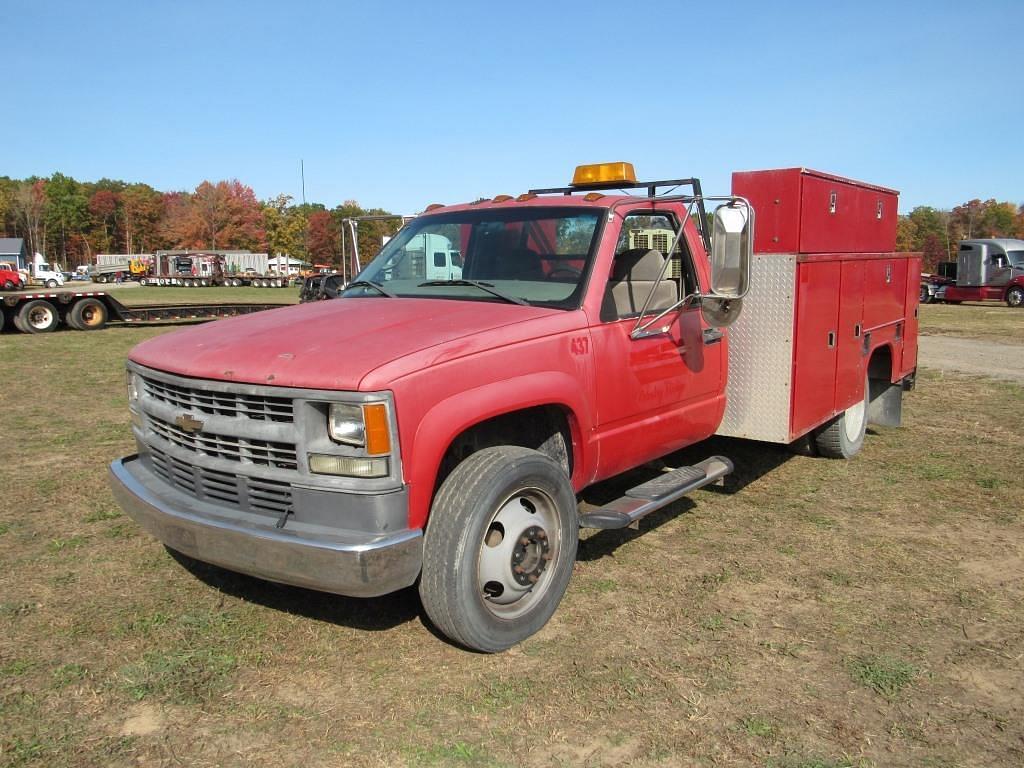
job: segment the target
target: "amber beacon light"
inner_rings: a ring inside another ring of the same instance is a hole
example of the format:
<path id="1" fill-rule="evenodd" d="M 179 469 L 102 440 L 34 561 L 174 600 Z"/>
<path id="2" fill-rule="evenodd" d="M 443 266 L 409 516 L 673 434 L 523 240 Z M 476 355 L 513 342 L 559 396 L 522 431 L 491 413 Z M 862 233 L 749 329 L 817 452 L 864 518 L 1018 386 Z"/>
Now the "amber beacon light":
<path id="1" fill-rule="evenodd" d="M 636 183 L 636 177 L 633 165 L 628 162 L 611 162 L 576 166 L 571 186 L 585 186 L 615 182 L 621 182 Z"/>

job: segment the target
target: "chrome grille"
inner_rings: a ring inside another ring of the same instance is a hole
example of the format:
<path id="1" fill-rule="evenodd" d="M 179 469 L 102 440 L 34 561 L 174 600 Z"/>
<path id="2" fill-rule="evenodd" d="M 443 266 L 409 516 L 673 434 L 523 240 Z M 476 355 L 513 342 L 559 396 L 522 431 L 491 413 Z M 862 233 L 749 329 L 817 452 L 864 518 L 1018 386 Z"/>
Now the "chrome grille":
<path id="1" fill-rule="evenodd" d="M 228 505 L 256 512 L 280 515 L 292 508 L 292 494 L 290 485 L 286 483 L 254 478 L 211 470 L 195 466 L 171 456 L 156 448 L 151 448 L 150 454 L 154 471 L 167 483 L 195 497 L 217 504 Z"/>
<path id="2" fill-rule="evenodd" d="M 169 422 L 150 414 L 148 418 L 149 425 L 153 432 L 174 445 L 196 453 L 222 459 L 284 469 L 297 470 L 296 448 L 294 444 L 217 434 L 206 432 L 190 433 Z"/>
<path id="3" fill-rule="evenodd" d="M 146 395 L 177 407 L 209 414 L 244 418 L 256 420 L 290 423 L 294 420 L 292 400 L 288 398 L 227 392 L 217 392 L 175 384 L 143 376 Z"/>

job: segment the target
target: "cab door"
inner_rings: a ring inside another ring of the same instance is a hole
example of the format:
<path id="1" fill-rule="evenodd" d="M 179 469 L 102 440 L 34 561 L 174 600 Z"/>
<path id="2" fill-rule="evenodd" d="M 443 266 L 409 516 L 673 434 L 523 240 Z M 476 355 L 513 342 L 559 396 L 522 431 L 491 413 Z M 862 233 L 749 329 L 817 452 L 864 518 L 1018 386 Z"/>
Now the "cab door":
<path id="1" fill-rule="evenodd" d="M 616 239 L 615 256 L 608 274 L 603 275 L 605 293 L 600 318 L 591 322 L 596 372 L 596 435 L 600 453 L 600 477 L 607 477 L 710 436 L 716 430 L 724 409 L 724 368 L 727 345 L 723 336 L 705 324 L 698 306 L 680 307 L 655 324 L 666 331 L 639 338 L 632 338 L 652 274 L 649 259 L 642 267 L 634 286 L 642 288 L 624 302 L 614 286 L 629 278 L 624 261 L 637 258 L 637 252 L 655 248 L 665 253 L 682 221 L 688 221 L 681 206 L 654 209 L 648 205 L 628 211 L 619 221 L 620 230 L 606 233 Z M 700 248 L 696 229 L 689 222 L 681 251 L 674 254 L 666 273 L 671 289 L 658 288 L 656 305 L 663 309 L 696 290 L 700 271 L 696 269 L 692 255 L 694 248 Z"/>

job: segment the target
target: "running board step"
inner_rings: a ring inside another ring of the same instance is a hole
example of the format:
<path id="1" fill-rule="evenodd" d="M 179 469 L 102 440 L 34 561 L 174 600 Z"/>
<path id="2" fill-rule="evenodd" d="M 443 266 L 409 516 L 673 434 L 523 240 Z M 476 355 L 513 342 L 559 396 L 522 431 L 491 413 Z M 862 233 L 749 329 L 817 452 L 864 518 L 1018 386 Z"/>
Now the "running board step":
<path id="1" fill-rule="evenodd" d="M 623 496 L 592 512 L 582 515 L 579 520 L 580 528 L 619 529 L 629 527 L 645 516 L 672 503 L 688 493 L 719 480 L 733 471 L 733 464 L 727 457 L 713 456 L 694 465 L 675 469 L 631 489 Z"/>

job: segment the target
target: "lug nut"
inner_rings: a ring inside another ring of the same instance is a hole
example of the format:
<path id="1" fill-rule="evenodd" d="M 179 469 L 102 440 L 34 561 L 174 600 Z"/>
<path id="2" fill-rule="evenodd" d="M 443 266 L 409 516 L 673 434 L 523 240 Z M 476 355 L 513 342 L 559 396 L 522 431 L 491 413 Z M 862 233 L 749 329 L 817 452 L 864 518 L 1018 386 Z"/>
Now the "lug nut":
<path id="1" fill-rule="evenodd" d="M 537 537 L 542 540 L 546 540 L 547 539 L 547 535 L 545 531 L 542 530 L 537 533 Z"/>
<path id="2" fill-rule="evenodd" d="M 528 536 L 523 536 L 520 540 L 520 544 L 524 546 L 526 546 L 530 544 L 530 540 Z"/>
<path id="3" fill-rule="evenodd" d="M 553 557 L 552 553 L 548 552 L 543 555 L 543 559 L 546 561 L 550 561 L 554 558 Z"/>
<path id="4" fill-rule="evenodd" d="M 518 565 L 513 568 L 514 573 L 518 574 L 522 574 L 524 572 L 524 568 Z"/>
<path id="5" fill-rule="evenodd" d="M 537 574 L 532 574 L 527 578 L 530 582 L 535 584 L 538 580 L 539 578 Z"/>

